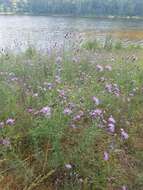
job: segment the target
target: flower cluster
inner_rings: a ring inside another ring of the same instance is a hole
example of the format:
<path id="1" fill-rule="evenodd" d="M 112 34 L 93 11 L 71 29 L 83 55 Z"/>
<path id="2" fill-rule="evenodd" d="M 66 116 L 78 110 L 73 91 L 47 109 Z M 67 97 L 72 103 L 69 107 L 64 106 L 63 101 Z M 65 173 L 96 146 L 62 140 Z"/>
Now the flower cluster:
<path id="1" fill-rule="evenodd" d="M 112 117 L 114 116 L 110 116 L 108 120 L 108 130 L 110 133 L 114 133 L 115 131 L 115 126 L 116 122 L 114 118 Z"/>
<path id="2" fill-rule="evenodd" d="M 120 96 L 120 90 L 117 84 L 107 84 L 106 83 L 105 88 L 109 94 L 110 93 L 111 93 L 118 97 Z"/>
<path id="3" fill-rule="evenodd" d="M 51 108 L 48 106 L 44 107 L 38 112 L 41 114 L 45 116 L 46 117 L 51 117 Z"/>
<path id="4" fill-rule="evenodd" d="M 101 72 L 105 71 L 103 70 L 112 71 L 112 66 L 110 65 L 105 65 L 105 67 L 104 67 L 101 65 L 97 64 L 96 66 L 96 70 L 100 72 Z"/>
<path id="5" fill-rule="evenodd" d="M 95 119 L 96 118 L 102 118 L 103 116 L 103 111 L 100 109 L 96 109 L 90 112 L 91 117 Z"/>
<path id="6" fill-rule="evenodd" d="M 5 122 L 1 121 L 0 124 L 0 128 L 4 128 L 5 125 L 9 126 L 13 126 L 15 123 L 15 119 L 11 118 L 8 118 Z"/>

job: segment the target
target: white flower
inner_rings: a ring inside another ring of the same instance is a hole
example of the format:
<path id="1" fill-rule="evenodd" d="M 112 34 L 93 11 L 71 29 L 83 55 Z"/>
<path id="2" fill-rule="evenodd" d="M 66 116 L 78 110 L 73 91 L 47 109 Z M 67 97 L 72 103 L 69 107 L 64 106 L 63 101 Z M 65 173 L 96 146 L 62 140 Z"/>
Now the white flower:
<path id="1" fill-rule="evenodd" d="M 68 169 L 72 169 L 72 165 L 70 164 L 65 164 L 65 167 Z"/>

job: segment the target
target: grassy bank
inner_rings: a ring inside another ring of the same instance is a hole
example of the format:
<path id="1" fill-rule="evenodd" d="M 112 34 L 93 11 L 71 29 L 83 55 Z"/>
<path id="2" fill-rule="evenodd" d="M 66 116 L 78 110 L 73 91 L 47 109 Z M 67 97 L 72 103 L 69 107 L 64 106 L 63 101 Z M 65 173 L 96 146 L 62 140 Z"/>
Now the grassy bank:
<path id="1" fill-rule="evenodd" d="M 143 147 L 142 143 L 143 131 L 143 108 L 143 50 L 131 48 L 108 49 L 94 48 L 84 48 L 80 49 L 75 49 L 69 53 L 62 53 L 53 49 L 49 54 L 41 54 L 31 49 L 17 55 L 9 53 L 2 53 L 0 57 L 0 190 L 7 190 L 74 190 L 142 190 L 143 184 L 143 166 L 142 162 L 143 156 Z"/>

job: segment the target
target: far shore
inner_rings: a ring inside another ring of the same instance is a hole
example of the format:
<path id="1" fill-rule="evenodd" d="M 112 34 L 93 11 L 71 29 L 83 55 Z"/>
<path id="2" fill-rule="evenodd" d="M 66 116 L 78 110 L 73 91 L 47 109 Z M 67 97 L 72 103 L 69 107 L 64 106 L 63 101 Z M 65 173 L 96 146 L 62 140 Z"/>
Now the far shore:
<path id="1" fill-rule="evenodd" d="M 10 16 L 8 15 L 17 16 L 47 16 L 60 17 L 58 16 L 65 17 L 74 17 L 89 18 L 105 19 L 132 19 L 143 20 L 143 17 L 137 16 L 119 16 L 107 15 L 109 16 L 103 15 L 99 16 L 98 14 L 98 16 L 94 15 L 79 15 L 67 14 L 69 15 L 61 14 L 47 14 L 39 13 L 39 14 L 24 12 L 26 13 L 16 12 L 0 12 L 0 16 Z"/>

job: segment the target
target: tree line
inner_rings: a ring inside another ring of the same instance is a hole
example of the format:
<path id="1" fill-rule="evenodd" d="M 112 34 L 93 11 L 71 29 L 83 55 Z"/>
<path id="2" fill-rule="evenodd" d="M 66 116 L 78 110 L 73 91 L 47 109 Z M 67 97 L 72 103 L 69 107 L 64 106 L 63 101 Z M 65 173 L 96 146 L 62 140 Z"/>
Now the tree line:
<path id="1" fill-rule="evenodd" d="M 22 0 L 18 1 L 14 0 L 0 0 L 0 11 L 4 11 L 19 12 L 25 12 L 33 14 L 56 14 L 77 15 L 89 15 L 104 16 L 108 15 L 119 16 L 143 16 L 143 0 Z"/>

